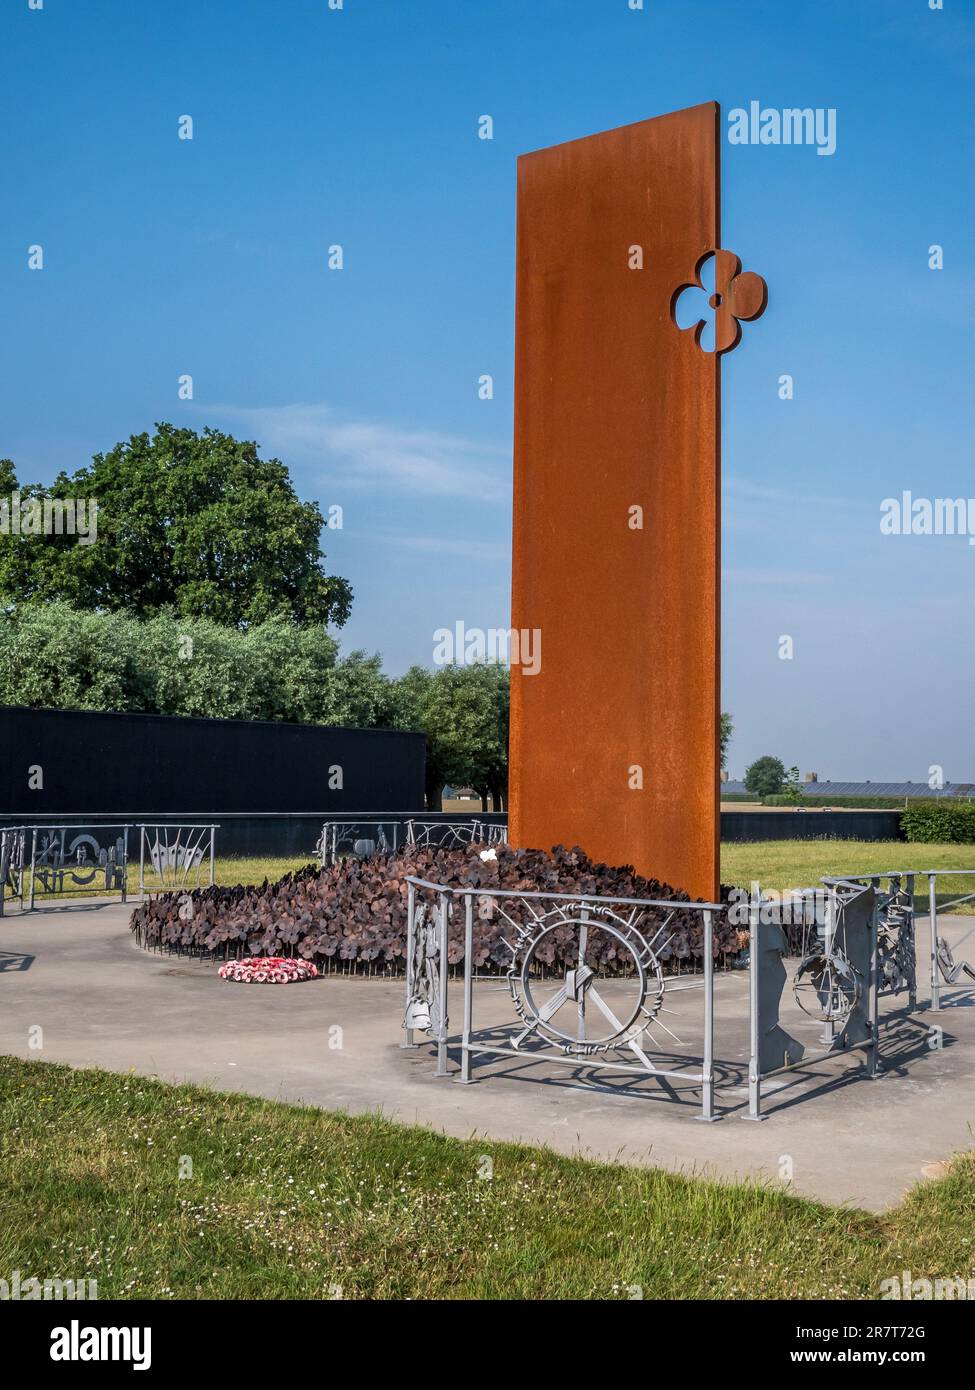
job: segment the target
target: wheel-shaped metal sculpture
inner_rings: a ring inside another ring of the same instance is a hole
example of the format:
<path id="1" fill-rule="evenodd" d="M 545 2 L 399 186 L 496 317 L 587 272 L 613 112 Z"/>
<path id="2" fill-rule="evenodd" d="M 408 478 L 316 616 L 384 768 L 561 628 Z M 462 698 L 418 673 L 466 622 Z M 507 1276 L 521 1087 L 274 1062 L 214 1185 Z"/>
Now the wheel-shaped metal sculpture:
<path id="1" fill-rule="evenodd" d="M 804 1013 L 818 1021 L 839 1024 L 845 1023 L 860 999 L 861 983 L 858 973 L 843 954 L 835 949 L 828 951 L 822 950 L 803 957 L 797 968 L 793 986 L 794 998 Z"/>
<path id="2" fill-rule="evenodd" d="M 604 911 L 597 920 L 566 912 L 521 935 L 508 975 L 514 1007 L 525 1028 L 513 1041 L 520 1047 L 532 1034 L 572 1056 L 587 1056 L 636 1043 L 661 1010 L 664 994 L 664 981 L 660 963 L 642 934 L 631 924 Z M 556 940 L 564 945 L 567 932 L 571 935 L 565 958 L 575 963 L 565 968 L 560 982 L 538 974 Z M 608 957 L 616 967 L 611 977 L 604 972 Z"/>

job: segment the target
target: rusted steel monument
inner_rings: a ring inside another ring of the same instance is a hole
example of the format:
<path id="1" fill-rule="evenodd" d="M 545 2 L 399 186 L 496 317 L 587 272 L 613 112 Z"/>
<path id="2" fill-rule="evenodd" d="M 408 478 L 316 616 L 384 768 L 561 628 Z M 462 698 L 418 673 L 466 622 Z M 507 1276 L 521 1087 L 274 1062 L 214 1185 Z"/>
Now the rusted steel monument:
<path id="1" fill-rule="evenodd" d="M 581 845 L 592 857 L 636 869 L 715 902 L 719 880 L 720 356 L 738 343 L 741 321 L 759 317 L 766 304 L 765 282 L 719 246 L 719 106 L 709 103 L 525 155 L 519 159 L 512 627 L 540 633 L 540 667 L 533 675 L 512 664 L 510 838 L 515 846 Z M 713 315 L 713 350 L 705 351 L 705 316 L 682 331 L 675 319 L 677 300 L 690 286 Z M 713 254 L 715 282 L 710 300 L 701 291 L 700 269 Z"/>

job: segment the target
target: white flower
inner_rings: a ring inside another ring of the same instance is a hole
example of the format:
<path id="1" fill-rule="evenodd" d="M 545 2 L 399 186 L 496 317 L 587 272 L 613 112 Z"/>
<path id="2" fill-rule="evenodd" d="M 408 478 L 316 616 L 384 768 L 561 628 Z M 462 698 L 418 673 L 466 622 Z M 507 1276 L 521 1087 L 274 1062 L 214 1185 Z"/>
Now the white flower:
<path id="1" fill-rule="evenodd" d="M 487 862 L 497 860 L 497 854 L 496 849 L 492 848 L 481 851 L 479 856 L 482 861 Z"/>

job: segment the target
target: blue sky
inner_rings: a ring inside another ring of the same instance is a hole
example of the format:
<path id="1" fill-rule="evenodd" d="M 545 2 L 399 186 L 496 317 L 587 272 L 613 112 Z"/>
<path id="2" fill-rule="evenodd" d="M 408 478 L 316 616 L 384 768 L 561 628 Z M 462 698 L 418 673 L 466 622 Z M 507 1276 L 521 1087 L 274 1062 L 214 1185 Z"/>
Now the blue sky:
<path id="1" fill-rule="evenodd" d="M 22 480 L 46 481 L 157 420 L 214 425 L 254 439 L 289 464 L 301 495 L 344 506 L 344 530 L 324 533 L 330 566 L 353 581 L 357 599 L 342 644 L 381 650 L 391 671 L 431 661 L 435 627 L 507 625 L 509 596 L 515 161 L 519 153 L 703 101 L 837 109 L 837 152 L 826 158 L 810 146 L 723 146 L 723 241 L 770 282 L 770 309 L 724 366 L 724 706 L 735 715 L 732 772 L 765 751 L 831 778 L 924 778 L 935 763 L 952 779 L 975 779 L 971 712 L 975 662 L 971 621 L 975 551 L 964 536 L 881 536 L 879 503 L 887 496 L 975 497 L 972 443 L 973 196 L 975 0 L 820 0 L 768 3 L 649 0 L 635 13 L 625 0 L 349 0 L 339 12 L 318 0 L 96 0 L 4 0 L 0 8 L 0 104 L 4 132 L 0 213 L 0 455 L 13 457 Z M 44 245 L 44 273 L 27 271 L 27 246 Z M 495 400 L 478 400 L 479 374 L 495 376 Z M 345 270 L 327 270 L 327 247 L 344 246 Z M 477 139 L 478 116 L 494 117 L 494 141 Z M 194 376 L 194 401 L 176 398 L 182 373 Z M 944 246 L 944 270 L 928 269 L 928 246 Z M 194 140 L 177 140 L 178 118 L 193 116 Z M 793 375 L 795 399 L 779 400 L 778 380 Z M 780 636 L 793 637 L 795 658 L 780 660 Z"/>

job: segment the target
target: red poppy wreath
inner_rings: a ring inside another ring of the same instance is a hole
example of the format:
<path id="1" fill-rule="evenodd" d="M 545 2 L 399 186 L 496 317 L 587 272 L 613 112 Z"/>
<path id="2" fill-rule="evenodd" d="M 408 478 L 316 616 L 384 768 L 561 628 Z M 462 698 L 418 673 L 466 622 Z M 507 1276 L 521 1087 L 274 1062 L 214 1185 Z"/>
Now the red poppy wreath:
<path id="1" fill-rule="evenodd" d="M 281 984 L 316 978 L 319 972 L 313 963 L 292 958 L 277 958 L 257 957 L 227 962 L 219 968 L 218 973 L 222 979 L 243 983 L 266 983 Z"/>

